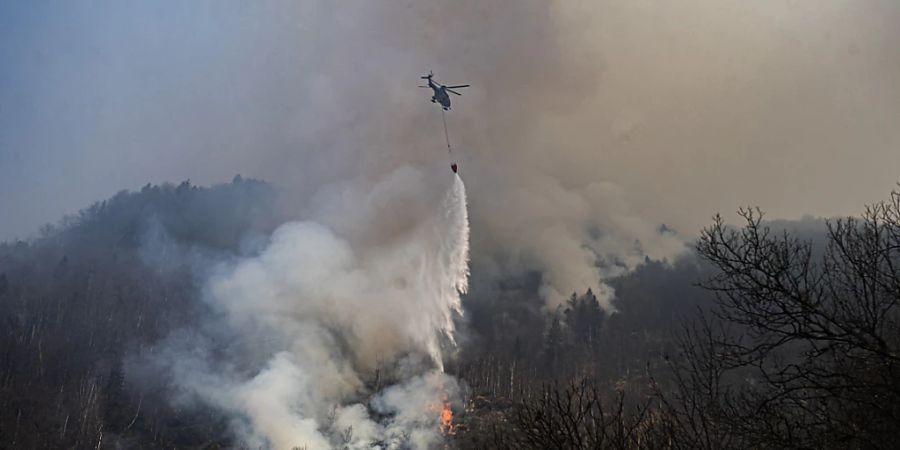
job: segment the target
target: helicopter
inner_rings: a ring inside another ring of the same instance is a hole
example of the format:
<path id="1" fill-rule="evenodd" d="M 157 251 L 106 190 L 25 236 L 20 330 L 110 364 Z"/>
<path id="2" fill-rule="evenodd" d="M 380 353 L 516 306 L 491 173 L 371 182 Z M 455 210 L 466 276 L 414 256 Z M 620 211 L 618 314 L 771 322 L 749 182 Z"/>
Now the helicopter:
<path id="1" fill-rule="evenodd" d="M 433 72 L 429 71 L 429 75 L 419 77 L 428 81 L 428 86 L 417 86 L 423 88 L 428 88 L 432 89 L 434 93 L 431 99 L 431 103 L 440 103 L 444 111 L 449 111 L 451 106 L 451 102 L 447 91 L 456 95 L 462 95 L 452 89 L 468 87 L 471 85 L 460 85 L 450 86 L 442 85 L 433 80 Z"/>

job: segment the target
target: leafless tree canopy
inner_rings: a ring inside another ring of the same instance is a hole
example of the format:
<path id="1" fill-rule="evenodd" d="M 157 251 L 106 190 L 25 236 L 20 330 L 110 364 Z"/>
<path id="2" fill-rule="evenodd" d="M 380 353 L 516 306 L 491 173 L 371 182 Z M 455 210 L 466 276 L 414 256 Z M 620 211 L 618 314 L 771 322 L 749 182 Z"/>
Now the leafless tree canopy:
<path id="1" fill-rule="evenodd" d="M 861 219 L 841 219 L 828 222 L 826 247 L 818 251 L 812 245 L 786 233 L 776 233 L 762 224 L 760 211 L 741 210 L 745 225 L 739 229 L 728 228 L 718 216 L 713 225 L 705 229 L 697 245 L 698 253 L 713 264 L 719 273 L 703 285 L 718 294 L 719 306 L 714 313 L 716 321 L 694 328 L 691 344 L 702 338 L 710 351 L 687 359 L 715 361 L 692 371 L 706 373 L 724 383 L 727 375 L 737 375 L 740 388 L 721 393 L 723 419 L 732 433 L 749 445 L 822 448 L 827 447 L 892 447 L 891 437 L 900 425 L 898 345 L 898 305 L 900 289 L 900 193 L 893 192 L 890 200 L 868 207 Z"/>

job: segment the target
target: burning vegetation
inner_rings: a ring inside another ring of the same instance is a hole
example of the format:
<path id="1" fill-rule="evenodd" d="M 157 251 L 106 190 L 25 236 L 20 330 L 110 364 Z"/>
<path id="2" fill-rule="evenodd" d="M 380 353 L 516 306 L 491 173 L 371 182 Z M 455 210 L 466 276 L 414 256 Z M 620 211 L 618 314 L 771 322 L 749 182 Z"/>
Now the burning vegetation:
<path id="1" fill-rule="evenodd" d="M 437 403 L 432 404 L 430 408 L 433 412 L 437 413 L 439 421 L 439 430 L 442 435 L 447 436 L 451 436 L 455 434 L 455 430 L 453 420 L 453 414 L 452 407 L 447 394 L 443 394 L 442 399 Z"/>

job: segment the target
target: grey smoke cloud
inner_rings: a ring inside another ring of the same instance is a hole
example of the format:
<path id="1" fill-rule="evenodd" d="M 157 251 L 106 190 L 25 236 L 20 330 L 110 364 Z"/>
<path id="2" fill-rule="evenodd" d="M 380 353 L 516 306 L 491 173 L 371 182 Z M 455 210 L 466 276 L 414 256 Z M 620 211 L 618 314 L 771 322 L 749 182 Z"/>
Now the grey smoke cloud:
<path id="1" fill-rule="evenodd" d="M 385 245 L 374 246 L 351 236 L 343 236 L 319 222 L 301 221 L 286 223 L 277 229 L 259 254 L 235 258 L 210 256 L 200 267 L 205 300 L 213 311 L 196 330 L 176 330 L 155 349 L 133 356 L 128 364 L 132 381 L 143 385 L 149 373 L 161 373 L 176 402 L 188 405 L 198 402 L 215 407 L 231 416 L 231 429 L 240 442 L 255 448 L 287 449 L 305 446 L 312 450 L 339 448 L 362 449 L 433 448 L 442 441 L 435 406 L 445 399 L 460 400 L 457 381 L 443 373 L 444 360 L 454 349 L 455 318 L 461 314 L 460 294 L 468 289 L 468 221 L 463 181 L 454 177 L 440 202 L 429 206 L 414 225 Z M 231 348 L 221 348 L 221 342 L 246 342 Z M 162 248 L 162 237 L 147 244 Z"/>
<path id="2" fill-rule="evenodd" d="M 550 297 L 597 283 L 604 274 L 589 267 L 598 262 L 629 266 L 637 239 L 643 252 L 655 257 L 676 256 L 679 244 L 652 231 L 663 223 L 689 238 L 716 211 L 730 212 L 744 204 L 760 205 L 774 217 L 852 213 L 893 187 L 900 162 L 900 134 L 892 119 L 900 115 L 900 64 L 893 54 L 900 41 L 900 7 L 893 1 L 845 2 L 840 0 L 635 2 L 466 1 L 460 2 L 268 2 L 264 4 L 191 2 L 6 5 L 0 20 L 8 37 L 0 45 L 6 69 L 0 80 L 0 204 L 4 204 L 0 237 L 27 236 L 41 223 L 123 188 L 136 188 L 148 181 L 190 179 L 199 184 L 226 180 L 236 173 L 273 180 L 290 192 L 288 207 L 303 215 L 319 212 L 308 203 L 350 189 L 364 192 L 399 167 L 409 166 L 432 176 L 447 168 L 439 118 L 425 91 L 412 87 L 420 73 L 433 68 L 441 81 L 472 83 L 447 117 L 462 170 L 472 190 L 473 247 L 481 270 L 514 271 L 524 268 L 548 270 L 544 292 Z M 385 228 L 409 221 L 416 204 L 441 194 L 426 182 L 418 182 L 389 207 Z M 356 216 L 335 216 L 331 222 L 352 222 Z"/>

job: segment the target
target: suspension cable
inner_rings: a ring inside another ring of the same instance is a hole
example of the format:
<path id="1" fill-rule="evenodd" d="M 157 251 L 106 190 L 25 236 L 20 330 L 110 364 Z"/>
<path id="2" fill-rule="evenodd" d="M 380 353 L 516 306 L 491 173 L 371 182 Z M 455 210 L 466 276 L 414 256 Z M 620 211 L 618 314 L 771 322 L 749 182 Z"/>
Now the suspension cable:
<path id="1" fill-rule="evenodd" d="M 445 137 L 448 150 L 449 151 L 447 152 L 452 154 L 452 150 L 450 142 L 449 137 L 448 129 L 445 116 L 445 111 L 442 107 L 441 109 L 442 119 L 445 133 Z"/>

